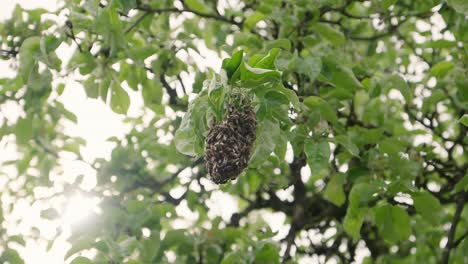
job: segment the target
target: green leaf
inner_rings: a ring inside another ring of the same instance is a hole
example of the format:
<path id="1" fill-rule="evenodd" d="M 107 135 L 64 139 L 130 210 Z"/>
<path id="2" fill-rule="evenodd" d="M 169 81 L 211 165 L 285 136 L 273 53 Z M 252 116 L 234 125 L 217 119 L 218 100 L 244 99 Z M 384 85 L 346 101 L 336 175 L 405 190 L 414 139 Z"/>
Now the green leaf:
<path id="1" fill-rule="evenodd" d="M 193 100 L 190 104 L 186 113 L 182 119 L 181 125 L 177 130 L 174 138 L 176 149 L 181 153 L 187 155 L 193 156 L 202 155 L 204 147 L 204 138 L 203 136 L 208 127 L 207 122 L 207 114 L 209 114 L 207 96 L 200 96 Z"/>
<path id="2" fill-rule="evenodd" d="M 278 133 L 278 137 L 275 141 L 275 154 L 282 160 L 284 159 L 286 154 L 287 148 L 288 139 L 286 134 L 284 131 L 280 131 L 279 135 Z"/>
<path id="3" fill-rule="evenodd" d="M 80 256 L 76 258 L 70 263 L 73 264 L 93 264 L 93 262 L 88 258 L 81 256 Z"/>
<path id="4" fill-rule="evenodd" d="M 442 207 L 438 199 L 428 192 L 424 191 L 424 192 L 413 193 L 412 198 L 414 202 L 414 206 L 417 212 L 421 215 L 429 222 L 434 224 L 438 223 L 442 209 Z"/>
<path id="5" fill-rule="evenodd" d="M 273 83 L 279 81 L 281 77 L 281 72 L 276 70 L 272 70 L 260 68 L 254 68 L 244 62 L 240 66 L 240 78 L 242 82 L 242 86 L 246 88 L 258 88 L 267 83 Z"/>
<path id="6" fill-rule="evenodd" d="M 174 230 L 169 230 L 164 238 L 162 245 L 163 248 L 169 248 L 176 245 L 181 244 L 186 241 L 187 237 L 185 233 L 184 229 L 172 229 Z"/>
<path id="7" fill-rule="evenodd" d="M 330 42 L 335 46 L 339 46 L 343 45 L 346 41 L 344 34 L 340 31 L 334 27 L 330 26 L 331 25 L 320 23 L 318 23 L 313 27 L 318 34 L 322 37 Z"/>
<path id="8" fill-rule="evenodd" d="M 205 1 L 199 0 L 185 0 L 184 3 L 190 10 L 192 10 L 203 13 L 208 13 L 209 11 L 209 9 L 207 7 L 206 3 L 203 2 Z"/>
<path id="9" fill-rule="evenodd" d="M 141 259 L 146 263 L 153 263 L 153 259 L 157 256 L 161 243 L 158 230 L 153 230 L 150 237 L 148 239 L 142 240 L 144 241 L 140 244 L 141 250 L 140 248 Z"/>
<path id="10" fill-rule="evenodd" d="M 94 76 L 90 76 L 87 80 L 83 82 L 83 85 L 85 89 L 86 95 L 90 98 L 94 98 L 94 99 L 98 98 L 99 94 L 99 85 L 96 83 L 95 78 Z"/>
<path id="11" fill-rule="evenodd" d="M 392 75 L 386 79 L 385 82 L 385 87 L 390 88 L 394 88 L 400 91 L 404 98 L 406 102 L 411 102 L 411 101 L 413 97 L 413 93 L 410 89 L 407 82 L 402 76 L 398 75 Z"/>
<path id="12" fill-rule="evenodd" d="M 337 174 L 333 176 L 332 177 L 328 183 L 324 192 L 324 198 L 328 200 L 337 206 L 339 206 L 343 205 L 346 199 L 346 197 L 343 188 L 343 184 L 345 183 L 346 179 L 346 178 L 345 174 Z"/>
<path id="13" fill-rule="evenodd" d="M 101 33 L 103 37 L 104 43 L 103 43 L 106 48 L 109 48 L 109 52 L 108 57 L 113 57 L 117 52 L 120 49 L 126 48 L 128 41 L 126 40 L 123 27 L 122 22 L 119 18 L 118 11 L 114 8 L 98 8 L 99 11 L 97 16 L 94 21 L 94 26 L 93 30 L 97 31 Z"/>
<path id="14" fill-rule="evenodd" d="M 268 243 L 261 243 L 259 247 L 256 249 L 255 254 L 255 258 L 254 263 L 259 264 L 267 264 L 274 263 L 278 264 L 280 259 L 279 253 L 277 248 L 274 244 L 270 243 L 266 242 Z"/>
<path id="15" fill-rule="evenodd" d="M 392 243 L 397 243 L 397 242 L 406 240 L 410 236 L 411 232 L 410 218 L 405 210 L 398 206 L 388 205 L 383 205 L 378 207 L 374 208 L 374 215 L 375 223 L 378 228 L 379 232 L 384 239 Z"/>
<path id="16" fill-rule="evenodd" d="M 55 70 L 59 71 L 60 69 L 61 61 L 57 56 L 54 51 L 57 47 L 61 44 L 62 40 L 52 35 L 48 35 L 50 36 L 43 36 L 40 41 L 41 59 L 46 65 Z"/>
<path id="17" fill-rule="evenodd" d="M 65 259 L 67 259 L 76 253 L 77 253 L 83 250 L 88 249 L 92 247 L 94 242 L 94 239 L 89 237 L 83 237 L 78 240 L 73 242 L 72 246 L 67 252 L 65 255 Z"/>
<path id="18" fill-rule="evenodd" d="M 438 63 L 431 68 L 431 74 L 436 77 L 438 78 L 442 78 L 446 76 L 453 68 L 454 70 L 455 64 L 451 61 L 443 61 Z"/>
<path id="19" fill-rule="evenodd" d="M 18 235 L 13 235 L 15 236 L 11 236 L 7 239 L 11 242 L 15 242 L 19 244 L 20 245 L 25 246 L 26 244 L 26 242 L 23 237 Z"/>
<path id="20" fill-rule="evenodd" d="M 56 90 L 58 95 L 62 95 L 63 92 L 65 87 L 65 84 L 61 83 L 57 85 L 57 89 Z"/>
<path id="21" fill-rule="evenodd" d="M 291 49 L 291 43 L 289 39 L 285 39 L 283 38 L 281 39 L 277 39 L 269 41 L 266 43 L 265 44 L 265 49 L 280 48 L 285 50 L 288 51 Z"/>
<path id="22" fill-rule="evenodd" d="M 249 30 L 255 27 L 256 24 L 260 21 L 265 18 L 265 15 L 263 13 L 256 11 L 247 17 L 244 22 L 245 28 L 245 30 Z"/>
<path id="23" fill-rule="evenodd" d="M 257 68 L 266 69 L 275 70 L 275 61 L 277 56 L 280 51 L 280 49 L 278 48 L 272 48 L 268 53 L 268 54 L 256 62 L 252 67 Z"/>
<path id="24" fill-rule="evenodd" d="M 38 66 L 36 65 L 32 67 L 27 83 L 29 88 L 34 91 L 37 92 L 42 92 L 50 89 L 51 88 L 52 76 L 51 72 L 47 69 L 40 73 L 38 70 Z"/>
<path id="25" fill-rule="evenodd" d="M 26 81 L 28 80 L 34 65 L 36 64 L 36 60 L 40 53 L 40 37 L 34 36 L 35 37 L 30 37 L 24 40 L 20 48 L 19 53 L 19 57 L 20 65 L 18 71 L 24 80 Z"/>
<path id="26" fill-rule="evenodd" d="M 467 127 L 468 127 L 468 114 L 464 114 L 459 120 L 460 123 Z"/>
<path id="27" fill-rule="evenodd" d="M 77 51 L 70 61 L 67 67 L 70 69 L 74 69 L 78 68 L 81 75 L 86 75 L 90 73 L 96 68 L 97 64 L 95 59 L 90 52 L 86 51 L 81 52 Z"/>
<path id="28" fill-rule="evenodd" d="M 336 112 L 331 106 L 328 102 L 319 97 L 315 96 L 310 96 L 304 99 L 304 104 L 312 110 L 319 109 L 321 116 L 328 121 L 333 124 L 336 124 L 338 120 L 336 113 Z"/>
<path id="29" fill-rule="evenodd" d="M 322 66 L 322 62 L 320 58 L 318 57 L 308 56 L 304 58 L 301 58 L 299 62 L 297 62 L 297 69 L 299 73 L 308 76 L 309 79 L 311 83 L 314 82 L 320 73 Z"/>
<path id="30" fill-rule="evenodd" d="M 382 0 L 380 4 L 381 5 L 383 9 L 387 9 L 391 6 L 395 4 L 398 1 L 396 0 Z"/>
<path id="31" fill-rule="evenodd" d="M 201 153 L 197 150 L 197 136 L 192 127 L 191 122 L 191 115 L 187 112 L 183 118 L 180 126 L 176 131 L 174 139 L 176 148 L 180 153 L 191 156 L 196 156 Z"/>
<path id="32" fill-rule="evenodd" d="M 254 149 L 248 166 L 256 167 L 262 164 L 270 155 L 274 151 L 275 147 L 275 140 L 280 132 L 280 128 L 278 123 L 269 119 L 265 119 L 264 121 L 258 124 L 257 131 L 257 137 L 254 145 Z"/>
<path id="33" fill-rule="evenodd" d="M 228 78 L 231 78 L 237 70 L 241 64 L 243 59 L 243 54 L 244 54 L 242 50 L 240 50 L 233 54 L 231 58 L 227 58 L 223 60 L 222 65 L 222 69 L 224 69 L 226 71 Z M 231 80 L 234 81 L 236 80 Z"/>
<path id="34" fill-rule="evenodd" d="M 329 164 L 329 160 L 331 152 L 330 151 L 329 143 L 325 141 L 315 142 L 310 139 L 305 139 L 304 151 L 307 157 L 307 162 L 310 167 L 312 174 L 315 175 L 324 169 L 328 168 Z"/>
<path id="35" fill-rule="evenodd" d="M 343 222 L 344 230 L 351 236 L 356 240 L 360 237 L 360 231 L 364 218 L 368 211 L 368 202 L 373 196 L 377 190 L 376 186 L 366 183 L 359 183 L 354 185 L 350 192 L 349 197 L 349 205 Z"/>
<path id="36" fill-rule="evenodd" d="M 351 69 L 342 63 L 336 58 L 332 58 L 331 56 L 322 57 L 322 74 L 329 82 L 333 84 L 338 88 L 354 90 L 362 89 L 363 87 L 361 83 L 359 82 Z"/>
<path id="37" fill-rule="evenodd" d="M 345 149 L 349 151 L 350 154 L 356 157 L 359 157 L 360 150 L 359 149 L 352 141 L 350 137 L 346 135 L 339 135 L 341 136 L 336 136 L 334 139 L 335 142 L 342 145 Z"/>
<path id="38" fill-rule="evenodd" d="M 152 80 L 146 80 L 143 85 L 142 90 L 142 94 L 145 105 L 150 108 L 154 111 L 157 112 L 157 107 L 160 106 L 163 94 L 162 87 L 161 83 L 160 83 L 159 79 L 155 78 Z"/>
<path id="39" fill-rule="evenodd" d="M 468 174 L 464 176 L 455 186 L 455 191 L 458 192 L 462 191 L 463 190 L 467 191 L 468 189 Z"/>
<path id="40" fill-rule="evenodd" d="M 50 209 L 42 210 L 40 214 L 41 218 L 47 219 L 50 220 L 57 218 L 59 215 L 57 211 L 53 208 L 48 208 Z"/>
<path id="41" fill-rule="evenodd" d="M 121 114 L 126 114 L 130 105 L 130 99 L 128 94 L 127 93 L 120 85 L 117 81 L 113 81 L 111 85 L 111 97 L 110 101 L 112 110 L 116 113 Z"/>
<path id="42" fill-rule="evenodd" d="M 20 256 L 17 251 L 13 249 L 7 248 L 7 249 L 3 251 L 3 252 L 0 256 L 0 262 L 2 263 L 7 262 L 11 264 L 24 264 L 24 262 L 22 258 Z"/>
<path id="43" fill-rule="evenodd" d="M 31 116 L 27 116 L 26 118 L 22 118 L 17 121 L 15 129 L 16 141 L 19 144 L 27 144 L 30 139 L 32 138 L 34 133 L 33 128 L 33 120 Z"/>
<path id="44" fill-rule="evenodd" d="M 465 16 L 468 15 L 468 2 L 464 0 L 448 0 L 447 2 L 449 6 L 451 6 L 455 11 L 465 15 Z"/>
<path id="45" fill-rule="evenodd" d="M 348 207 L 347 212 L 343 221 L 343 227 L 347 234 L 348 234 L 355 240 L 357 240 L 360 236 L 360 231 L 364 218 L 364 217 L 367 213 L 368 208 L 358 208 Z"/>
<path id="46" fill-rule="evenodd" d="M 223 260 L 222 260 L 221 264 L 245 264 L 249 263 L 247 259 L 246 258 L 246 254 L 240 251 L 234 251 L 236 252 L 232 252 L 224 256 Z"/>

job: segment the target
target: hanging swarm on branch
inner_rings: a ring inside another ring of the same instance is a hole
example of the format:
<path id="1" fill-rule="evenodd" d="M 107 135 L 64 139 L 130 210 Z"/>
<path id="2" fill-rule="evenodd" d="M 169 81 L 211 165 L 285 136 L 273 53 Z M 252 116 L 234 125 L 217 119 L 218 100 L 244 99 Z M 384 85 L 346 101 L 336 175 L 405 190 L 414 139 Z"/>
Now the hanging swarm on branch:
<path id="1" fill-rule="evenodd" d="M 227 113 L 223 121 L 219 124 L 212 123 L 206 139 L 206 146 L 205 157 L 207 170 L 213 182 L 217 184 L 225 184 L 228 180 L 236 179 L 241 172 L 247 167 L 252 147 L 255 140 L 256 130 L 256 117 L 249 100 L 241 99 L 237 105 L 233 103 L 229 104 Z"/>

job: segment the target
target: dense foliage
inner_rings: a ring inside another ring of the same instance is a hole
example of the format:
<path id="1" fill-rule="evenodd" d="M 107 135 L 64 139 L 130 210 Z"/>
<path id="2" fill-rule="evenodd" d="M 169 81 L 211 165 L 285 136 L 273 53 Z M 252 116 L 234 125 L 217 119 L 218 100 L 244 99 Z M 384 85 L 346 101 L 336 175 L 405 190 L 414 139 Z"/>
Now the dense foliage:
<path id="1" fill-rule="evenodd" d="M 0 113 L 0 140 L 16 144 L 17 157 L 1 164 L 0 175 L 1 180 L 0 240 L 0 263 L 23 263 L 19 253 L 26 240 L 53 240 L 35 232 L 15 233 L 9 230 L 9 216 L 19 201 L 30 203 L 63 195 L 80 188 L 81 176 L 73 183 L 54 182 L 49 176 L 52 172 L 60 174 L 63 159 L 74 157 L 97 173 L 97 187 L 85 192 L 100 198 L 101 213 L 87 223 L 75 226 L 69 242 L 73 245 L 65 258 L 73 263 L 268 263 L 324 263 L 330 259 L 343 264 L 364 258 L 364 263 L 468 263 L 467 159 L 468 91 L 467 66 L 468 6 L 465 0 L 391 0 L 369 1 L 333 0 L 248 0 L 242 1 L 186 0 L 65 0 L 55 12 L 17 6 L 11 18 L 0 23 L 0 58 L 9 62 L 16 74 L 0 79 L 0 108 L 14 105 L 21 110 L 18 119 Z M 116 114 L 126 115 L 131 102 L 129 91 L 136 91 L 144 100 L 142 116 L 124 119 L 134 128 L 123 138 L 112 138 L 115 147 L 109 160 L 101 159 L 90 162 L 79 152 L 86 141 L 65 132 L 66 123 L 78 121 L 60 100 L 70 78 L 80 82 L 88 97 L 105 101 Z M 256 137 L 248 167 L 236 180 L 217 186 L 209 180 L 203 160 L 207 133 L 211 122 L 223 120 L 227 103 L 236 92 L 248 97 L 256 114 Z M 238 204 L 239 211 L 228 217 L 214 214 L 209 204 L 214 202 L 222 205 L 229 196 Z M 221 68 L 211 69 L 199 64 L 200 54 L 215 54 L 224 59 Z M 288 231 L 283 235 L 269 225 L 272 212 L 285 216 L 284 224 Z M 74 51 L 71 60 L 63 61 L 55 51 L 66 44 Z M 45 221 L 52 221 L 62 212 L 52 205 L 41 214 Z M 50 197 L 38 198 L 37 187 L 50 189 Z M 94 249 L 95 257 L 80 256 L 87 249 Z M 189 211 L 196 219 L 186 219 Z"/>

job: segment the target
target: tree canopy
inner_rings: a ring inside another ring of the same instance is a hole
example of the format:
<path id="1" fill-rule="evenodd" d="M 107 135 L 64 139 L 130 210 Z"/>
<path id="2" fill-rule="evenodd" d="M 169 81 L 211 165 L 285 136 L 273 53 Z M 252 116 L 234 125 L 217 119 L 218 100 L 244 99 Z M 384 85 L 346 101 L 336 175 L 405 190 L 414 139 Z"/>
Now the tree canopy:
<path id="1" fill-rule="evenodd" d="M 0 146 L 13 145 L 16 156 L 0 159 L 0 263 L 24 263 L 22 249 L 30 239 L 48 244 L 49 249 L 63 231 L 59 227 L 52 237 L 40 231 L 40 223 L 31 230 L 14 229 L 28 218 L 12 223 L 15 207 L 49 201 L 40 216 L 51 224 L 64 213 L 53 201 L 77 191 L 98 198 L 100 210 L 88 221 L 74 225 L 67 239 L 71 246 L 64 259 L 67 263 L 315 263 L 468 263 L 468 162 L 468 81 L 467 77 L 468 5 L 465 0 L 381 0 L 377 1 L 321 0 L 63 0 L 54 11 L 17 6 L 8 20 L 0 22 L 0 59 L 9 65 L 14 74 L 0 78 Z M 205 166 L 206 138 L 212 125 L 226 119 L 227 107 L 236 93 L 248 98 L 255 114 L 256 131 L 247 166 L 237 178 L 218 185 L 212 182 Z M 103 101 L 131 127 L 127 135 L 108 139 L 114 145 L 110 157 L 89 160 L 80 149 L 88 143 L 67 129 L 67 125 L 77 121 L 76 115 L 60 98 L 76 81 L 90 99 Z M 56 181 L 63 171 L 64 160 L 80 160 L 85 171 L 72 182 Z M 141 112 L 136 116 L 126 116 L 136 97 L 142 98 Z M 213 203 L 222 208 L 234 204 L 235 213 L 226 216 L 213 212 Z M 97 182 L 91 190 L 81 188 L 83 178 L 95 176 Z M 56 52 L 63 47 L 69 50 L 70 58 L 59 57 Z M 217 68 L 206 64 L 210 60 L 224 59 Z M 8 115 L 8 108 L 15 108 L 16 115 Z"/>

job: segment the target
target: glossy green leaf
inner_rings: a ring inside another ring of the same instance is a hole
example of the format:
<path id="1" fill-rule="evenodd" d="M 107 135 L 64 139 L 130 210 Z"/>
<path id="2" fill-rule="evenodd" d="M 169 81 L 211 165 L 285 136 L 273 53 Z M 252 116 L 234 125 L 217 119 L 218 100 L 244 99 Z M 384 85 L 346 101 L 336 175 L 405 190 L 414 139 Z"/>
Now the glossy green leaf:
<path id="1" fill-rule="evenodd" d="M 6 262 L 13 264 L 23 264 L 25 263 L 16 250 L 8 248 L 1 253 L 0 258 L 1 263 Z"/>
<path id="2" fill-rule="evenodd" d="M 263 13 L 259 12 L 254 12 L 246 18 L 244 22 L 246 29 L 250 29 L 254 28 L 256 24 L 260 21 L 265 18 L 265 15 Z"/>
<path id="3" fill-rule="evenodd" d="M 258 263 L 259 264 L 263 263 L 265 264 L 270 263 L 274 263 L 278 264 L 280 260 L 280 258 L 279 253 L 277 248 L 274 244 L 270 243 L 266 242 L 268 243 L 261 243 L 259 247 L 256 249 L 254 263 Z"/>
<path id="4" fill-rule="evenodd" d="M 320 36 L 329 41 L 334 45 L 336 46 L 340 46 L 344 44 L 346 40 L 345 37 L 342 32 L 341 32 L 336 28 L 332 26 L 322 23 L 318 23 L 313 27 L 314 29 Z"/>
<path id="5" fill-rule="evenodd" d="M 462 0 L 447 0 L 448 3 L 455 11 L 465 15 L 465 16 L 468 15 L 468 4 L 466 1 Z"/>
<path id="6" fill-rule="evenodd" d="M 348 197 L 349 203 L 345 217 L 343 222 L 344 230 L 356 240 L 360 237 L 360 231 L 364 218 L 368 211 L 368 203 L 377 191 L 376 186 L 368 183 L 359 183 L 354 185 Z"/>
<path id="7" fill-rule="evenodd" d="M 15 133 L 16 135 L 16 140 L 18 144 L 26 144 L 33 136 L 34 131 L 33 130 L 33 122 L 32 118 L 28 116 L 29 117 L 19 119 L 16 125 Z"/>
<path id="8" fill-rule="evenodd" d="M 388 205 L 383 205 L 374 209 L 374 214 L 375 222 L 379 230 L 379 232 L 383 237 L 386 240 L 392 243 L 396 243 L 408 239 L 411 233 L 411 228 L 410 219 L 406 211 L 402 208 L 398 206 Z"/>
<path id="9" fill-rule="evenodd" d="M 249 263 L 247 259 L 246 260 L 246 255 L 239 251 L 235 251 L 237 252 L 232 252 L 224 256 L 223 260 L 222 260 L 221 264 L 245 264 Z"/>
<path id="10" fill-rule="evenodd" d="M 33 70 L 33 68 L 36 64 L 36 60 L 40 53 L 40 37 L 35 36 L 26 39 L 22 44 L 19 52 L 19 56 L 20 66 L 18 70 L 20 74 L 24 80 L 28 80 L 30 75 Z"/>
<path id="11" fill-rule="evenodd" d="M 338 62 L 336 58 L 323 57 L 322 60 L 323 64 L 322 71 L 322 75 L 331 83 L 337 87 L 345 89 L 355 90 L 363 88 L 362 84 L 358 81 L 353 71 L 347 66 L 343 64 Z"/>
<path id="12" fill-rule="evenodd" d="M 455 186 L 455 191 L 458 192 L 462 191 L 462 190 L 466 191 L 468 188 L 468 174 L 464 176 Z"/>
<path id="13" fill-rule="evenodd" d="M 438 63 L 431 68 L 431 74 L 436 77 L 441 78 L 445 77 L 455 66 L 453 62 L 451 61 L 444 61 Z"/>
<path id="14" fill-rule="evenodd" d="M 275 146 L 275 140 L 280 132 L 280 128 L 278 123 L 271 120 L 267 119 L 258 124 L 257 131 L 257 137 L 254 146 L 249 164 L 252 167 L 256 167 L 262 164 L 269 156 L 274 150 Z"/>
<path id="15" fill-rule="evenodd" d="M 468 114 L 464 114 L 459 120 L 459 122 L 465 126 L 466 127 L 468 127 Z"/>
<path id="16" fill-rule="evenodd" d="M 197 12 L 205 13 L 209 12 L 209 10 L 203 0 L 185 0 L 184 3 L 190 10 L 193 10 Z"/>
<path id="17" fill-rule="evenodd" d="M 322 66 L 321 58 L 309 56 L 304 58 L 303 58 L 299 61 L 298 62 L 297 66 L 298 72 L 305 75 L 309 78 L 310 82 L 313 82 L 317 78 L 320 73 Z"/>
<path id="18" fill-rule="evenodd" d="M 341 206 L 345 202 L 346 198 L 343 188 L 344 182 L 345 184 L 346 179 L 344 174 L 337 174 L 333 176 L 332 176 L 325 189 L 324 194 L 324 198 L 328 200 L 337 206 Z"/>
<path id="19" fill-rule="evenodd" d="M 328 168 L 329 165 L 330 151 L 329 143 L 325 141 L 317 142 L 313 141 L 309 139 L 305 139 L 304 151 L 307 156 L 307 162 L 311 169 L 313 175 L 318 173 L 322 170 Z"/>
<path id="20" fill-rule="evenodd" d="M 428 221 L 435 224 L 439 221 L 442 208 L 440 203 L 438 199 L 428 192 L 420 192 L 412 194 L 412 198 L 414 202 L 414 206 L 419 214 L 420 214 Z"/>
<path id="21" fill-rule="evenodd" d="M 111 86 L 111 97 L 110 101 L 112 110 L 116 113 L 121 114 L 126 114 L 130 105 L 130 99 L 128 93 L 121 87 L 119 83 L 114 81 Z"/>
<path id="22" fill-rule="evenodd" d="M 336 113 L 336 112 L 328 102 L 319 97 L 315 96 L 310 96 L 304 99 L 304 104 L 312 110 L 318 109 L 319 110 L 322 117 L 331 123 L 334 124 L 336 123 L 338 119 Z"/>
<path id="23" fill-rule="evenodd" d="M 348 207 L 345 217 L 343 221 L 343 227 L 347 234 L 348 234 L 355 240 L 357 240 L 360 236 L 360 230 L 363 223 L 364 217 L 367 213 L 367 208 L 360 208 Z"/>
<path id="24" fill-rule="evenodd" d="M 237 70 L 240 65 L 241 65 L 243 58 L 243 52 L 244 51 L 240 50 L 233 54 L 234 55 L 230 58 L 227 58 L 223 60 L 222 65 L 222 69 L 224 69 L 226 71 L 228 78 L 231 78 Z"/>

